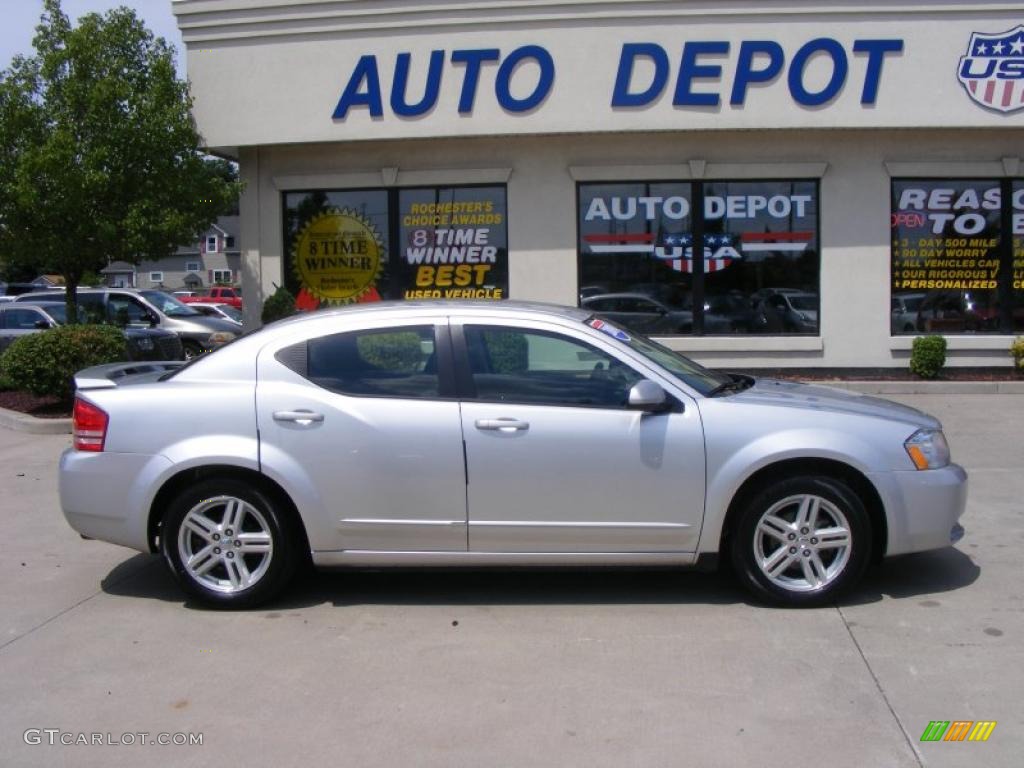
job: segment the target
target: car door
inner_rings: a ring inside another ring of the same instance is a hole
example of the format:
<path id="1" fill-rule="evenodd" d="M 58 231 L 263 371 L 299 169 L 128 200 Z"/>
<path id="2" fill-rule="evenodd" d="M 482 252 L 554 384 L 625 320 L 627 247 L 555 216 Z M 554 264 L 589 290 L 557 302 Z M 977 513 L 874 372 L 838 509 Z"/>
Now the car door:
<path id="1" fill-rule="evenodd" d="M 318 499 L 322 516 L 310 537 L 313 549 L 377 551 L 465 551 L 467 545 L 465 475 L 459 405 L 455 395 L 447 323 L 425 318 L 393 327 L 381 321 L 361 328 L 325 334 L 261 350 L 257 363 L 256 403 L 261 459 L 271 473 L 282 474 Z"/>
<path id="2" fill-rule="evenodd" d="M 699 415 L 693 401 L 681 396 L 672 411 L 655 414 L 629 410 L 626 404 L 630 387 L 650 374 L 617 353 L 613 345 L 561 327 L 525 322 L 499 325 L 485 321 L 457 324 L 453 317 L 453 333 L 463 395 L 461 407 L 468 468 L 469 547 L 471 551 L 512 552 L 693 552 L 696 547 L 704 510 L 704 443 Z"/>

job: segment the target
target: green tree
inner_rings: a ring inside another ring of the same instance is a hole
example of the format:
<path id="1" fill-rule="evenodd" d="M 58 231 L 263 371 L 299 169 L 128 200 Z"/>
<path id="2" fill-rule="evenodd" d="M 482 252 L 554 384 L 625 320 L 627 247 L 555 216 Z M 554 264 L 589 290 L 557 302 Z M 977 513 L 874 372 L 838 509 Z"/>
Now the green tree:
<path id="1" fill-rule="evenodd" d="M 34 56 L 19 56 L 0 75 L 0 251 L 10 263 L 54 271 L 65 277 L 69 318 L 77 318 L 75 290 L 86 273 L 100 271 L 111 259 L 138 263 L 139 259 L 166 257 L 236 205 L 240 185 L 230 163 L 205 156 L 192 115 L 188 83 L 176 78 L 172 47 L 162 38 L 155 38 L 130 9 L 121 7 L 101 15 L 91 12 L 72 25 L 57 0 L 44 0 L 44 11 L 34 39 Z"/>

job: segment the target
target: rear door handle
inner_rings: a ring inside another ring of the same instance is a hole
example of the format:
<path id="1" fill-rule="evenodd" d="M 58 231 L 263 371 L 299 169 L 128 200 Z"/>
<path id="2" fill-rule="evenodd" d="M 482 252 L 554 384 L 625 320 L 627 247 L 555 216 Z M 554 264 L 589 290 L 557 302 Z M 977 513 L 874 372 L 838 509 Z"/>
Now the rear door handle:
<path id="1" fill-rule="evenodd" d="M 513 418 L 500 418 L 496 419 L 479 419 L 475 421 L 476 429 L 508 432 L 519 431 L 525 431 L 529 429 L 529 423 Z"/>
<path id="2" fill-rule="evenodd" d="M 293 422 L 303 426 L 307 426 L 314 422 L 324 422 L 324 414 L 302 409 L 294 411 L 275 411 L 273 414 L 273 420 L 281 422 Z"/>

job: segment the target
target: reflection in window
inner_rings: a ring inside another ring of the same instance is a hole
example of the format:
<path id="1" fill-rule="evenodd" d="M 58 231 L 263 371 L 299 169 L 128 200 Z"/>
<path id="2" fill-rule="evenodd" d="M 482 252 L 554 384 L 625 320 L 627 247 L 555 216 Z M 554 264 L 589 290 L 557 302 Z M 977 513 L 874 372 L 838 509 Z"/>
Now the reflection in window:
<path id="1" fill-rule="evenodd" d="M 310 340 L 308 346 L 307 377 L 317 385 L 338 393 L 360 396 L 382 396 L 402 398 L 436 398 L 439 394 L 439 382 L 433 328 L 427 326 L 381 330 L 371 330 L 339 334 Z"/>
<path id="2" fill-rule="evenodd" d="M 468 325 L 465 330 L 468 357 L 477 400 L 565 406 L 605 407 L 621 408 L 627 406 L 629 390 L 642 376 L 618 360 L 587 344 L 562 336 L 536 331 Z"/>
<path id="3" fill-rule="evenodd" d="M 1024 248 L 1024 183 L 1005 180 L 932 180 L 894 180 L 892 187 L 892 287 L 891 330 L 892 334 L 943 333 L 1009 333 L 1024 330 Z M 1011 237 L 1005 237 L 1001 226 L 1006 213 L 1012 228 Z"/>
<path id="4" fill-rule="evenodd" d="M 812 181 L 752 182 L 589 184 L 579 186 L 580 240 L 580 304 L 634 330 L 651 335 L 689 334 L 702 327 L 704 334 L 818 334 L 819 326 L 818 302 L 819 262 L 817 183 Z M 693 279 L 702 270 L 703 280 Z"/>

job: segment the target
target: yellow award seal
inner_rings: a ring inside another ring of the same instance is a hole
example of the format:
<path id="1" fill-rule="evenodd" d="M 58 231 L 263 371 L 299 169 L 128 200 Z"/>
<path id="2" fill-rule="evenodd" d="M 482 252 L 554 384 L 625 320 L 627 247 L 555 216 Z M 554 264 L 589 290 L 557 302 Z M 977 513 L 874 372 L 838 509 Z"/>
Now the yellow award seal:
<path id="1" fill-rule="evenodd" d="M 346 209 L 330 209 L 311 219 L 301 231 L 296 239 L 293 254 L 294 267 L 302 287 L 318 299 L 331 303 L 340 304 L 353 302 L 373 287 L 381 271 L 384 260 L 384 248 L 379 235 L 371 223 L 352 210 Z"/>

